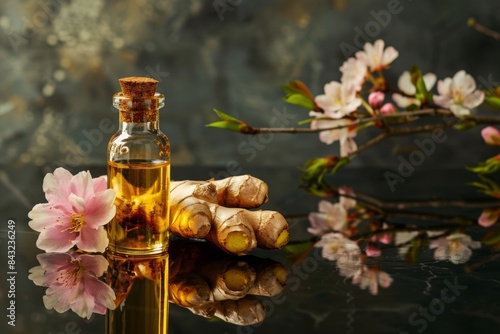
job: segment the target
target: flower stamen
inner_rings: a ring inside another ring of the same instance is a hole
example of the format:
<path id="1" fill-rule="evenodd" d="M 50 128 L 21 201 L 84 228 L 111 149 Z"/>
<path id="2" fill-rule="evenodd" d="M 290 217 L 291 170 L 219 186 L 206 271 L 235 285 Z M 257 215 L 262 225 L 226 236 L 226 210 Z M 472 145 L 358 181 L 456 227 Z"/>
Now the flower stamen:
<path id="1" fill-rule="evenodd" d="M 77 232 L 77 233 L 81 232 L 85 222 L 84 219 L 83 215 L 78 213 L 73 213 L 72 215 L 71 213 L 70 224 L 70 229 L 69 227 L 70 232 Z"/>

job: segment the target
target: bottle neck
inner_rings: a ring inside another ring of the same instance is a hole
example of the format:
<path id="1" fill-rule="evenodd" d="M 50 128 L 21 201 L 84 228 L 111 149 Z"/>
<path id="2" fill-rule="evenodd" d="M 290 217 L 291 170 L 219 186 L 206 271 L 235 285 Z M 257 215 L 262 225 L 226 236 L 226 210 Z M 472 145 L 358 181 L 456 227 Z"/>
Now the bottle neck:
<path id="1" fill-rule="evenodd" d="M 118 93 L 113 96 L 113 104 L 119 111 L 119 131 L 129 133 L 136 132 L 159 132 L 159 109 L 164 106 L 164 96 L 158 93 L 150 97 L 131 97 L 125 96 L 121 93 Z"/>
<path id="2" fill-rule="evenodd" d="M 146 131 L 151 132 L 157 132 L 159 129 L 159 112 L 157 108 L 152 110 L 139 111 L 119 110 L 119 131 L 124 132 L 130 133 L 135 132 L 142 132 Z"/>

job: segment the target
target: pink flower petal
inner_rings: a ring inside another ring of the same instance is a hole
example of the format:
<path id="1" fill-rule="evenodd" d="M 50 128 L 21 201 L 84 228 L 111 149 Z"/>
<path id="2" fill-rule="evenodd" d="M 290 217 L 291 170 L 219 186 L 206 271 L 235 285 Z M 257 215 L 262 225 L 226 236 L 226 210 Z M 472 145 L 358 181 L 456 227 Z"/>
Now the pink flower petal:
<path id="1" fill-rule="evenodd" d="M 72 208 L 72 212 L 75 213 L 79 213 L 83 214 L 85 210 L 85 199 L 73 193 L 69 195 L 68 201 Z"/>
<path id="2" fill-rule="evenodd" d="M 107 189 L 107 177 L 108 176 L 104 175 L 93 179 L 92 181 L 93 185 L 94 193 L 97 193 L 103 191 Z"/>
<path id="3" fill-rule="evenodd" d="M 83 171 L 73 176 L 71 181 L 70 186 L 71 193 L 81 198 L 85 201 L 89 200 L 94 195 L 94 191 L 92 178 L 90 172 Z"/>
<path id="4" fill-rule="evenodd" d="M 434 95 L 433 98 L 434 103 L 439 106 L 445 108 L 450 108 L 452 101 L 449 97 L 445 96 L 438 95 Z"/>
<path id="5" fill-rule="evenodd" d="M 82 283 L 84 287 L 86 295 L 94 299 L 95 305 L 93 312 L 101 314 L 105 314 L 106 309 L 114 309 L 115 305 L 114 301 L 116 298 L 115 294 L 111 287 L 98 279 L 87 276 Z"/>
<path id="6" fill-rule="evenodd" d="M 385 66 L 391 63 L 397 58 L 399 54 L 397 50 L 393 47 L 387 47 L 383 53 L 383 55 L 381 63 Z"/>
<path id="7" fill-rule="evenodd" d="M 470 110 L 462 105 L 463 104 L 452 104 L 449 108 L 452 113 L 457 116 L 459 117 L 466 116 L 470 115 Z"/>
<path id="8" fill-rule="evenodd" d="M 114 201 L 116 196 L 116 192 L 112 189 L 109 189 L 98 193 L 87 202 L 84 211 L 83 210 L 85 222 L 89 227 L 96 228 L 103 225 L 107 224 L 115 216 L 116 210 L 116 206 L 114 205 Z"/>
<path id="9" fill-rule="evenodd" d="M 345 157 L 354 152 L 357 150 L 357 145 L 355 141 L 352 137 L 345 137 L 345 139 L 340 141 L 340 155 L 341 157 Z"/>
<path id="10" fill-rule="evenodd" d="M 408 95 L 415 95 L 416 91 L 416 87 L 412 84 L 411 79 L 411 75 L 409 71 L 404 71 L 400 76 L 398 79 L 398 88 L 403 92 Z"/>
<path id="11" fill-rule="evenodd" d="M 409 98 L 397 93 L 394 93 L 392 96 L 392 100 L 401 108 L 406 108 L 411 105 L 413 104 L 420 107 L 421 101 L 415 98 Z"/>
<path id="12" fill-rule="evenodd" d="M 461 94 L 465 96 L 470 94 L 476 89 L 476 85 L 475 81 L 472 77 L 463 70 L 461 70 L 454 75 L 453 80 L 453 88 L 461 92 Z"/>
<path id="13" fill-rule="evenodd" d="M 452 85 L 453 82 L 451 78 L 447 78 L 443 80 L 439 80 L 438 83 L 437 88 L 439 95 L 444 96 L 450 96 L 452 88 L 451 89 Z"/>
<path id="14" fill-rule="evenodd" d="M 101 255 L 83 254 L 77 256 L 81 263 L 81 265 L 87 272 L 96 276 L 97 277 L 102 276 L 107 269 L 108 269 L 109 263 L 105 257 Z"/>
<path id="15" fill-rule="evenodd" d="M 36 243 L 37 247 L 47 252 L 65 252 L 72 248 L 74 244 L 72 240 L 74 240 L 75 235 L 67 230 L 60 230 L 60 227 L 55 227 L 47 228 L 42 231 L 39 236 Z"/>
<path id="16" fill-rule="evenodd" d="M 393 280 L 390 276 L 390 275 L 384 272 L 379 272 L 378 276 L 378 280 L 381 287 L 386 288 L 387 288 L 392 284 Z"/>
<path id="17" fill-rule="evenodd" d="M 471 109 L 476 107 L 482 104 L 484 100 L 485 96 L 484 92 L 478 90 L 466 96 L 463 101 L 463 105 L 468 108 Z"/>
<path id="18" fill-rule="evenodd" d="M 91 252 L 104 252 L 109 243 L 109 239 L 108 239 L 106 231 L 102 226 L 97 229 L 87 228 L 83 228 L 80 234 L 79 238 L 76 239 L 76 244 L 78 248 L 84 251 Z"/>
<path id="19" fill-rule="evenodd" d="M 430 91 L 434 86 L 436 82 L 437 78 L 437 77 L 435 74 L 431 73 L 425 73 L 427 74 L 423 75 L 423 80 L 425 84 L 427 90 Z"/>
<path id="20" fill-rule="evenodd" d="M 44 229 L 56 226 L 63 225 L 67 225 L 68 217 L 63 212 L 54 206 L 48 203 L 44 203 L 35 205 L 32 210 L 28 214 L 28 218 L 32 219 L 28 224 L 32 229 L 38 232 L 42 232 Z"/>
<path id="21" fill-rule="evenodd" d="M 44 177 L 43 186 L 43 190 L 45 193 L 46 198 L 48 202 L 52 202 L 54 204 L 60 204 L 65 202 L 70 193 L 70 184 L 72 176 L 70 172 L 65 169 L 60 167 L 55 170 L 53 174 L 49 173 Z"/>

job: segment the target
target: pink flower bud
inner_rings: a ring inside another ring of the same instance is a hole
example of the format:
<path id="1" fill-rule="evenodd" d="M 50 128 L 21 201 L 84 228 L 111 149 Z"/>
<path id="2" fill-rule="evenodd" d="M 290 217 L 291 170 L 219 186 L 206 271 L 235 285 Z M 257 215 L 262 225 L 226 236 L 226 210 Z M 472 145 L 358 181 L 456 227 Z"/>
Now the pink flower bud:
<path id="1" fill-rule="evenodd" d="M 386 245 L 391 243 L 391 235 L 387 233 L 385 233 L 380 236 L 379 237 L 379 242 L 384 243 L 382 244 L 386 244 Z"/>
<path id="2" fill-rule="evenodd" d="M 381 107 L 380 112 L 385 115 L 392 114 L 393 114 L 397 111 L 396 110 L 395 106 L 391 103 L 386 103 Z"/>
<path id="3" fill-rule="evenodd" d="M 368 101 L 371 107 L 375 109 L 377 109 L 381 107 L 385 97 L 385 95 L 384 93 L 379 91 L 374 91 L 376 92 L 372 92 L 368 97 Z"/>
<path id="4" fill-rule="evenodd" d="M 499 130 L 492 126 L 488 126 L 481 131 L 481 134 L 485 142 L 490 145 L 500 145 L 500 134 Z"/>
<path id="5" fill-rule="evenodd" d="M 485 209 L 482 213 L 478 220 L 479 225 L 483 226 L 484 227 L 489 227 L 496 223 L 499 218 L 500 214 L 500 211 L 498 210 Z"/>

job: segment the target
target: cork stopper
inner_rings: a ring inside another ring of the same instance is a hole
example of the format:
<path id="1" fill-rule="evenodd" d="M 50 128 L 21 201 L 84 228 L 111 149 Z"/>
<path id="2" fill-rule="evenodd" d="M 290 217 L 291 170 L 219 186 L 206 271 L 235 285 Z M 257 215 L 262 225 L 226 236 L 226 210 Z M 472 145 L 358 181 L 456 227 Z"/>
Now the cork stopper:
<path id="1" fill-rule="evenodd" d="M 122 90 L 123 96 L 127 97 L 136 98 L 142 98 L 151 97 L 155 95 L 156 90 L 158 83 L 158 81 L 154 79 L 145 77 L 128 77 L 119 79 L 119 82 Z"/>
<path id="2" fill-rule="evenodd" d="M 127 77 L 119 79 L 119 81 L 122 91 L 114 95 L 113 101 L 113 105 L 120 110 L 120 120 L 124 122 L 131 122 L 135 123 L 140 122 L 150 122 L 158 120 L 158 109 L 163 107 L 164 99 L 163 94 L 155 93 L 158 83 L 158 81 L 154 79 L 145 77 Z"/>

